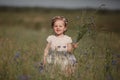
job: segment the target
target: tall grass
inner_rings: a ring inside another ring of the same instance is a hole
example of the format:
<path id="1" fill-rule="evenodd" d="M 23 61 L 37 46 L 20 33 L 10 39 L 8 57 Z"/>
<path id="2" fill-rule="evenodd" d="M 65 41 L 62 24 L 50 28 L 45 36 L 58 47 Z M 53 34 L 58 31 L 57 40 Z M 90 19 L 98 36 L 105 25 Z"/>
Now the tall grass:
<path id="1" fill-rule="evenodd" d="M 12 12 L 7 12 L 9 13 L 4 12 L 0 13 L 1 18 L 0 37 L 0 80 L 119 80 L 120 78 L 120 60 L 119 50 L 120 44 L 120 39 L 119 35 L 115 32 L 108 29 L 107 30 L 103 30 L 97 27 L 100 26 L 109 25 L 108 22 L 102 22 L 102 20 L 104 19 L 98 18 L 102 16 L 105 20 L 106 21 L 107 20 L 104 15 L 93 14 L 94 12 L 90 13 L 89 11 L 77 12 L 72 12 L 72 17 L 69 12 L 71 11 L 64 11 L 60 13 L 58 12 L 60 11 L 51 11 L 51 13 L 49 14 L 42 12 L 29 12 L 31 13 L 23 12 L 18 12 L 20 13 Z M 50 23 L 48 19 L 55 15 L 63 15 L 69 18 L 70 19 L 70 23 L 69 28 L 66 34 L 70 35 L 75 41 L 79 42 L 79 44 L 78 48 L 74 51 L 74 55 L 76 56 L 77 60 L 78 63 L 77 68 L 74 74 L 68 77 L 64 76 L 64 75 L 56 66 L 54 67 L 46 66 L 45 68 L 47 69 L 41 69 L 44 67 L 41 67 L 41 63 L 43 59 L 43 52 L 45 47 L 46 41 L 45 41 L 47 36 L 52 33 L 52 30 L 48 28 L 49 24 L 47 23 Z M 114 15 L 110 16 L 110 15 L 106 16 L 109 17 L 113 18 Z M 120 23 L 116 22 L 114 22 L 118 24 Z"/>

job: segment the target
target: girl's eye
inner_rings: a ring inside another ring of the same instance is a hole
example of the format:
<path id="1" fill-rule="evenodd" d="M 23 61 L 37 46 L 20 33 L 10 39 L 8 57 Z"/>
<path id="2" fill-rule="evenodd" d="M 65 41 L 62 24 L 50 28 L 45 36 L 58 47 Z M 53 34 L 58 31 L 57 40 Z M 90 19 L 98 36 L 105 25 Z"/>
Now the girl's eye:
<path id="1" fill-rule="evenodd" d="M 56 27 L 58 26 L 53 26 Z"/>
<path id="2" fill-rule="evenodd" d="M 60 27 L 62 27 L 61 25 Z"/>
<path id="3" fill-rule="evenodd" d="M 61 26 L 53 26 L 56 27 L 63 27 Z"/>
<path id="4" fill-rule="evenodd" d="M 54 26 L 54 28 L 57 28 L 57 26 Z"/>

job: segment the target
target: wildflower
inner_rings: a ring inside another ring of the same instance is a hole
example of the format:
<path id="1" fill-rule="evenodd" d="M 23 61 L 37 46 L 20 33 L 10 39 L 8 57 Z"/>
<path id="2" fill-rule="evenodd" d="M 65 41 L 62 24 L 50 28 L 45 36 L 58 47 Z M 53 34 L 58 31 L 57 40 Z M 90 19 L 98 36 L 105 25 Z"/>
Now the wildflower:
<path id="1" fill-rule="evenodd" d="M 15 59 L 20 57 L 20 52 L 16 52 L 16 53 L 14 57 Z"/>
<path id="2" fill-rule="evenodd" d="M 91 30 L 89 26 L 87 29 L 88 29 L 88 33 L 90 34 Z"/>
<path id="3" fill-rule="evenodd" d="M 112 60 L 111 64 L 112 62 L 112 65 L 116 65 L 117 63 L 117 61 L 116 60 Z"/>
<path id="4" fill-rule="evenodd" d="M 13 58 L 17 65 L 19 62 L 20 56 L 20 52 L 16 52 L 15 56 L 13 57 L 15 58 Z"/>
<path id="5" fill-rule="evenodd" d="M 42 73 L 44 69 L 44 67 L 43 63 L 37 63 L 33 66 L 41 73 Z"/>
<path id="6" fill-rule="evenodd" d="M 43 63 L 40 63 L 39 70 L 40 73 L 43 72 L 44 68 Z"/>
<path id="7" fill-rule="evenodd" d="M 94 17 L 92 16 L 88 18 L 89 22 L 87 23 L 94 26 L 95 22 Z"/>
<path id="8" fill-rule="evenodd" d="M 18 80 L 30 80 L 31 76 L 29 75 L 20 75 L 19 77 L 18 75 Z"/>

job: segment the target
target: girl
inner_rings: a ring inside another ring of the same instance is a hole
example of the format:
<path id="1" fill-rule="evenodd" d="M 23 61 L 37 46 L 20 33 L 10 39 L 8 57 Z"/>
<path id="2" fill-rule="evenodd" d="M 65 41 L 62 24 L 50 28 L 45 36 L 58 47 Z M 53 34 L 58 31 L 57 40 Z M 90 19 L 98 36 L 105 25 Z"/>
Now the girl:
<path id="1" fill-rule="evenodd" d="M 52 64 L 50 63 L 55 64 L 56 64 L 60 66 L 61 68 L 61 70 L 66 71 L 70 71 L 67 69 L 70 69 L 70 66 L 74 66 L 75 62 L 76 64 L 76 59 L 74 55 L 72 53 L 73 49 L 77 47 L 77 44 L 74 44 L 73 46 L 72 41 L 71 37 L 70 37 L 66 35 L 65 34 L 66 30 L 67 32 L 67 26 L 68 20 L 65 18 L 61 16 L 55 16 L 52 20 L 52 21 L 51 25 L 54 32 L 54 34 L 49 36 L 48 36 L 47 40 L 47 44 L 45 49 L 44 52 L 44 65 L 47 63 Z"/>

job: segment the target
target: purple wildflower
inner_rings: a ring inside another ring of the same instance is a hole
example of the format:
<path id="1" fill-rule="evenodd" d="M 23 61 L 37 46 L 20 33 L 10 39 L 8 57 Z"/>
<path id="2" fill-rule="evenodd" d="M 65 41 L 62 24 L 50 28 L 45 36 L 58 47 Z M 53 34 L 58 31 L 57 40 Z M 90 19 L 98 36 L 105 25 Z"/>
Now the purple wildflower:
<path id="1" fill-rule="evenodd" d="M 19 77 L 18 75 L 18 80 L 30 80 L 31 76 L 27 75 L 20 75 Z"/>
<path id="2" fill-rule="evenodd" d="M 112 60 L 112 65 L 116 65 L 117 63 L 117 61 L 116 60 Z"/>
<path id="3" fill-rule="evenodd" d="M 13 57 L 15 58 L 19 58 L 20 56 L 20 52 L 16 52 L 15 56 Z"/>
<path id="4" fill-rule="evenodd" d="M 107 80 L 113 80 L 113 78 L 111 74 L 109 73 L 107 76 Z"/>

